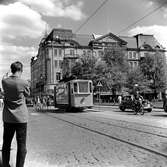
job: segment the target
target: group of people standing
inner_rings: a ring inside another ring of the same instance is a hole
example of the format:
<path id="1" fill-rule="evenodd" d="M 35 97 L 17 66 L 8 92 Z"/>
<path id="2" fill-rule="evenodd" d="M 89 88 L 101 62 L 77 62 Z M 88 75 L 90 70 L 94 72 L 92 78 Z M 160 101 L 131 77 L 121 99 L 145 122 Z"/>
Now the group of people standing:
<path id="1" fill-rule="evenodd" d="M 38 111 L 42 109 L 48 109 L 48 108 L 51 104 L 51 100 L 49 96 L 44 96 L 40 97 L 38 96 L 34 98 L 34 106 L 37 111 Z"/>

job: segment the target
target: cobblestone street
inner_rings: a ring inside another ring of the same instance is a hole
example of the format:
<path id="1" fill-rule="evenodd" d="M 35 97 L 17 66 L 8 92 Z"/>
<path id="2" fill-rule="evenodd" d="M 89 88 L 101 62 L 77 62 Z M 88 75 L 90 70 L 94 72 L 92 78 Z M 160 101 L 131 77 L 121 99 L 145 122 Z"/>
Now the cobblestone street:
<path id="1" fill-rule="evenodd" d="M 144 151 L 128 145 L 124 143 L 114 140 L 110 138 L 71 124 L 60 119 L 66 118 L 70 121 L 79 121 L 81 125 L 92 127 L 98 125 L 94 123 L 86 122 L 79 120 L 79 117 L 85 118 L 86 117 L 93 119 L 97 121 L 99 120 L 109 124 L 109 119 L 118 119 L 119 116 L 122 120 L 124 116 L 120 113 L 110 112 L 104 111 L 106 112 L 92 112 L 80 113 L 74 114 L 73 118 L 67 113 L 62 114 L 60 113 L 42 113 L 30 112 L 30 119 L 28 129 L 28 142 L 27 140 L 28 152 L 26 162 L 26 167 L 33 167 L 31 166 L 40 167 L 161 167 L 167 167 L 167 161 L 162 157 L 157 157 L 156 155 L 150 154 Z M 101 125 L 101 131 L 111 131 L 110 133 L 115 130 L 106 129 L 106 127 Z M 14 139 L 13 146 L 16 151 L 16 144 Z M 2 144 L 2 129 L 0 134 L 1 140 Z M 145 120 L 147 119 L 147 116 L 144 116 Z M 2 128 L 2 121 L 1 123 L 1 130 Z M 117 110 L 114 107 L 113 110 Z M 158 143 L 161 141 L 157 141 L 157 145 Z M 131 117 L 129 114 L 129 118 Z M 140 116 L 137 118 L 141 118 Z"/>

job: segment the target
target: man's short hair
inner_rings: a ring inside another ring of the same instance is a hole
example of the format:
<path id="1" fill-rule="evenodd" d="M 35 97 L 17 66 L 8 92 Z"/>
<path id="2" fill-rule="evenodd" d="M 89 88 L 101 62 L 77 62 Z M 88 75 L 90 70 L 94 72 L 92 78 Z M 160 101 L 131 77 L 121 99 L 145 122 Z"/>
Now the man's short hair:
<path id="1" fill-rule="evenodd" d="M 21 72 L 23 71 L 23 64 L 21 62 L 17 61 L 13 63 L 12 63 L 10 67 L 11 69 L 11 71 L 12 73 Z"/>

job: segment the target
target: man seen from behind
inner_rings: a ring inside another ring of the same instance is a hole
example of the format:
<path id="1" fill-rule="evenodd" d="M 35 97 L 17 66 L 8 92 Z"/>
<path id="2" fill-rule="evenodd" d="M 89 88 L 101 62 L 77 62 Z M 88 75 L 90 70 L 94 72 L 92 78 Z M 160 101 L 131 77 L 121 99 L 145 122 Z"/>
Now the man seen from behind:
<path id="1" fill-rule="evenodd" d="M 2 159 L 3 167 L 10 167 L 9 161 L 10 159 L 10 154 L 11 144 L 14 134 L 16 133 L 17 148 L 16 167 L 24 167 L 24 164 L 27 151 L 26 146 L 27 127 L 28 117 L 28 110 L 25 101 L 25 97 L 30 95 L 29 85 L 27 81 L 21 79 L 21 77 L 23 70 L 23 66 L 21 62 L 18 61 L 13 63 L 10 65 L 12 75 L 8 77 L 4 77 L 2 80 L 2 86 L 4 93 L 4 98 L 3 119 L 4 127 L 3 136 L 2 157 Z"/>

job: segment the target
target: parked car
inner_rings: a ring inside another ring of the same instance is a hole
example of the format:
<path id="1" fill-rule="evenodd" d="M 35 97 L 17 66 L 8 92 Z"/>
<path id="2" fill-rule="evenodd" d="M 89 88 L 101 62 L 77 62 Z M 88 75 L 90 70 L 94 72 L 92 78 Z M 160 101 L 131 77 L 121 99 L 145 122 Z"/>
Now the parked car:
<path id="1" fill-rule="evenodd" d="M 146 112 L 151 112 L 153 107 L 153 106 L 150 101 L 149 101 L 145 99 L 144 99 L 142 103 L 144 110 L 148 111 Z"/>
<path id="2" fill-rule="evenodd" d="M 122 101 L 119 106 L 119 107 L 121 111 L 125 111 L 126 109 L 130 109 L 134 110 L 135 108 L 134 100 L 132 99 L 130 95 L 126 96 L 125 95 L 122 99 Z M 144 99 L 142 101 L 143 109 L 148 112 L 151 112 L 152 110 L 152 105 L 148 100 Z"/>

